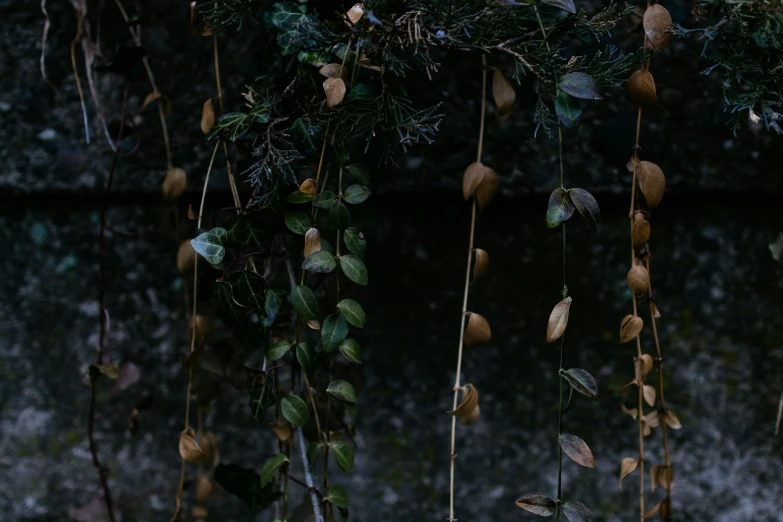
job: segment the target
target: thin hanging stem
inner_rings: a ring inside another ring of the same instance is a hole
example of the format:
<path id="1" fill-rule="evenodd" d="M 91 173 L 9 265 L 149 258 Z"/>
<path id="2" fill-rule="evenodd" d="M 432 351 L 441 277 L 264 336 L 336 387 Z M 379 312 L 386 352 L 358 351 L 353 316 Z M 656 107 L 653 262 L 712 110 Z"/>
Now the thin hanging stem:
<path id="1" fill-rule="evenodd" d="M 193 285 L 192 314 L 190 319 L 191 333 L 191 340 L 190 353 L 192 354 L 195 349 L 196 341 L 196 324 L 198 285 L 198 255 L 194 257 L 193 275 Z M 213 151 L 206 174 L 202 192 L 202 196 L 199 211 L 197 225 L 197 230 L 201 229 L 206 194 L 210 176 L 214 162 L 220 143 L 219 139 Z M 175 511 L 172 517 L 172 522 L 178 518 L 182 508 L 182 499 L 184 488 L 186 463 L 183 458 L 181 465 L 181 470 L 179 484 L 176 497 Z M 184 427 L 184 431 L 189 428 L 193 365 L 191 364 L 188 371 L 188 377 L 186 397 L 186 405 Z"/>
<path id="2" fill-rule="evenodd" d="M 470 277 L 474 246 L 475 227 L 478 203 L 474 195 L 471 201 L 471 220 L 467 261 L 462 310 L 456 373 L 454 387 L 453 405 L 452 410 L 456 410 L 460 388 L 460 380 L 464 343 L 465 324 L 468 313 L 467 308 L 469 293 Z M 451 430 L 450 475 L 450 503 L 449 522 L 453 522 L 457 520 L 454 516 L 454 495 L 456 447 L 456 416 L 453 416 Z M 481 73 L 482 77 L 481 110 L 481 116 L 477 154 L 477 162 L 481 162 L 483 145 L 484 123 L 486 108 L 486 56 L 482 55 Z"/>

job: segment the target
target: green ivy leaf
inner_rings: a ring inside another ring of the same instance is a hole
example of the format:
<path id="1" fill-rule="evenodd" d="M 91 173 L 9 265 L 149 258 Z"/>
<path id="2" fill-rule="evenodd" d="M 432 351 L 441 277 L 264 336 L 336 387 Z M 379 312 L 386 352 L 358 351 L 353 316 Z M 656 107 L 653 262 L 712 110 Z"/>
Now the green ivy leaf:
<path id="1" fill-rule="evenodd" d="M 362 364 L 361 357 L 361 349 L 357 341 L 353 339 L 347 338 L 340 343 L 338 347 L 339 351 L 348 359 L 353 362 L 358 364 Z"/>
<path id="2" fill-rule="evenodd" d="M 317 320 L 319 315 L 319 309 L 317 300 L 315 295 L 310 288 L 304 285 L 299 285 L 292 291 L 291 298 L 293 307 L 300 317 L 306 320 Z"/>
<path id="3" fill-rule="evenodd" d="M 253 418 L 258 425 L 264 422 L 264 411 L 271 406 L 275 404 L 275 393 L 274 378 L 262 371 L 246 367 L 246 377 L 250 400 L 250 407 Z"/>
<path id="4" fill-rule="evenodd" d="M 227 236 L 223 244 L 227 248 L 235 248 L 244 254 L 259 252 L 267 253 L 271 251 L 272 242 L 276 225 L 279 221 L 279 216 L 277 212 L 271 209 L 266 209 L 246 214 L 241 214 L 231 217 L 225 224 Z"/>
<path id="5" fill-rule="evenodd" d="M 573 72 L 565 75 L 560 79 L 559 88 L 569 94 L 577 98 L 586 99 L 598 100 L 603 98 L 598 90 L 599 86 L 595 79 L 586 73 L 578 72 Z"/>
<path id="6" fill-rule="evenodd" d="M 209 231 L 203 233 L 191 240 L 191 244 L 195 251 L 199 254 L 212 265 L 218 265 L 223 261 L 225 254 L 225 249 L 223 245 L 223 241 L 227 234 L 226 230 L 220 227 L 216 227 Z"/>
<path id="7" fill-rule="evenodd" d="M 292 394 L 286 396 L 282 399 L 280 404 L 282 413 L 285 419 L 297 426 L 305 426 L 309 420 L 310 416 L 309 410 L 305 402 L 298 396 Z"/>
<path id="8" fill-rule="evenodd" d="M 566 370 L 563 374 L 564 378 L 568 381 L 572 388 L 586 396 L 592 399 L 596 399 L 598 396 L 598 388 L 595 380 L 591 374 L 584 370 L 576 368 Z"/>
<path id="9" fill-rule="evenodd" d="M 280 359 L 286 355 L 290 350 L 291 346 L 288 341 L 283 340 L 279 342 L 267 349 L 266 354 L 266 358 L 270 361 L 276 361 Z"/>
<path id="10" fill-rule="evenodd" d="M 368 188 L 361 185 L 351 185 L 344 191 L 344 195 L 343 199 L 350 204 L 358 204 L 362 203 L 368 199 L 371 194 L 371 192 Z"/>
<path id="11" fill-rule="evenodd" d="M 584 218 L 593 230 L 597 230 L 601 219 L 600 210 L 594 197 L 586 190 L 578 188 L 569 189 L 569 195 L 575 207 Z"/>
<path id="12" fill-rule="evenodd" d="M 323 250 L 323 239 L 322 241 L 322 250 L 314 253 L 304 260 L 302 267 L 304 269 L 312 272 L 323 273 L 331 273 L 336 267 L 336 260 L 332 254 Z"/>
<path id="13" fill-rule="evenodd" d="M 350 227 L 344 232 L 344 241 L 349 251 L 360 258 L 364 258 L 366 251 L 366 241 L 356 228 Z"/>
<path id="14" fill-rule="evenodd" d="M 354 453 L 352 447 L 348 444 L 341 441 L 330 443 L 331 450 L 337 464 L 345 473 L 350 473 L 353 467 L 354 461 Z"/>
<path id="15" fill-rule="evenodd" d="M 342 231 L 350 224 L 350 214 L 347 207 L 341 202 L 339 202 L 331 207 L 328 218 L 330 227 L 334 229 Z"/>
<path id="16" fill-rule="evenodd" d="M 370 178 L 369 173 L 366 168 L 362 164 L 354 163 L 345 167 L 348 172 L 361 183 L 364 185 L 370 185 Z"/>
<path id="17" fill-rule="evenodd" d="M 260 318 L 262 324 L 268 328 L 272 326 L 288 293 L 281 289 L 268 289 L 264 291 L 265 297 L 265 308 L 264 306 L 265 317 Z"/>
<path id="18" fill-rule="evenodd" d="M 325 351 L 330 352 L 336 348 L 346 337 L 348 333 L 348 325 L 344 316 L 340 314 L 330 314 L 324 321 L 321 327 L 321 333 L 322 345 Z"/>
<path id="19" fill-rule="evenodd" d="M 348 254 L 340 257 L 340 267 L 348 279 L 357 284 L 362 285 L 367 285 L 368 281 L 368 273 L 365 264 L 358 256 Z"/>
<path id="20" fill-rule="evenodd" d="M 553 228 L 567 221 L 574 212 L 575 208 L 567 191 L 562 188 L 557 188 L 550 195 L 546 217 L 547 224 L 548 228 Z"/>
<path id="21" fill-rule="evenodd" d="M 269 14 L 271 23 L 279 30 L 277 37 L 277 41 L 283 56 L 292 54 L 298 50 L 296 45 L 303 45 L 299 42 L 302 40 L 298 35 L 300 25 L 308 22 L 309 18 L 304 12 L 305 6 L 298 6 L 287 2 L 274 4 Z M 305 48 L 309 48 L 313 45 L 306 45 Z"/>
<path id="22" fill-rule="evenodd" d="M 575 15 L 576 11 L 575 5 L 573 0 L 541 0 L 542 3 L 550 5 L 557 8 L 562 9 Z"/>
<path id="23" fill-rule="evenodd" d="M 262 488 L 260 475 L 252 469 L 247 469 L 235 464 L 220 464 L 215 468 L 213 478 L 224 490 L 242 500 L 253 514 L 257 513 L 271 505 L 280 495 L 271 483 Z"/>
<path id="24" fill-rule="evenodd" d="M 261 315 L 265 311 L 267 298 L 265 294 L 266 284 L 266 280 L 256 272 L 246 270 L 239 272 L 232 272 L 229 276 L 228 281 L 231 285 L 232 297 L 237 305 L 251 309 Z"/>
<path id="25" fill-rule="evenodd" d="M 357 403 L 351 403 L 347 402 L 345 403 L 344 403 L 346 410 L 353 418 L 355 418 L 358 410 L 358 406 Z"/>
<path id="26" fill-rule="evenodd" d="M 296 356 L 299 363 L 307 374 L 311 374 L 315 368 L 316 352 L 308 343 L 298 343 L 296 346 Z"/>
<path id="27" fill-rule="evenodd" d="M 363 309 L 359 303 L 352 299 L 344 299 L 337 304 L 337 308 L 345 317 L 349 324 L 358 328 L 363 328 L 365 325 L 366 315 Z"/>
<path id="28" fill-rule="evenodd" d="M 581 108 L 576 100 L 564 91 L 561 91 L 558 95 L 555 101 L 555 110 L 558 117 L 565 127 L 569 128 L 573 128 L 578 125 L 582 112 Z"/>
<path id="29" fill-rule="evenodd" d="M 292 212 L 285 215 L 284 221 L 287 228 L 296 234 L 300 235 L 304 235 L 310 227 L 310 216 L 303 212 Z"/>
<path id="30" fill-rule="evenodd" d="M 335 380 L 330 383 L 326 391 L 326 392 L 343 401 L 349 403 L 356 403 L 357 401 L 356 393 L 354 387 L 349 382 L 342 380 Z"/>
<path id="31" fill-rule="evenodd" d="M 348 508 L 348 497 L 347 492 L 344 487 L 337 485 L 332 485 L 326 492 L 323 500 L 330 502 L 339 508 L 346 509 Z"/>
<path id="32" fill-rule="evenodd" d="M 207 138 L 211 140 L 217 137 L 233 142 L 243 138 L 250 126 L 251 121 L 247 114 L 240 112 L 229 112 L 219 117 L 216 121 Z"/>
<path id="33" fill-rule="evenodd" d="M 260 481 L 262 487 L 270 483 L 273 477 L 284 463 L 289 463 L 290 461 L 285 454 L 278 454 L 268 459 L 260 471 Z"/>
<path id="34" fill-rule="evenodd" d="M 595 518 L 589 509 L 583 504 L 577 501 L 568 501 L 563 504 L 561 509 L 570 522 L 594 522 Z"/>
<path id="35" fill-rule="evenodd" d="M 289 203 L 298 204 L 312 202 L 314 198 L 310 193 L 304 192 L 297 189 L 293 192 L 286 198 Z"/>
<path id="36" fill-rule="evenodd" d="M 313 154 L 317 152 L 320 144 L 315 141 L 321 137 L 321 128 L 308 118 L 304 117 L 295 120 L 289 129 L 297 144 L 302 144 L 303 148 L 302 152 L 306 155 L 309 153 Z M 323 64 L 328 63 L 328 58 L 324 57 Z M 302 61 L 300 55 L 300 61 Z"/>
<path id="37" fill-rule="evenodd" d="M 336 193 L 328 190 L 323 190 L 314 201 L 314 205 L 319 208 L 330 209 L 339 202 L 339 200 Z"/>

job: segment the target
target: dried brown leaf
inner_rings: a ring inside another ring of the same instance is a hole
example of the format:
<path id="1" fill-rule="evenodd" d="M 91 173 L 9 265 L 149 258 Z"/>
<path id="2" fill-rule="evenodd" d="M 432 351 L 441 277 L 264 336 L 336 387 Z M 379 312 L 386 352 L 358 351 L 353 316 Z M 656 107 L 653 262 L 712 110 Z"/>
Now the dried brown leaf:
<path id="1" fill-rule="evenodd" d="M 205 101 L 203 105 L 200 125 L 202 133 L 206 135 L 210 132 L 214 125 L 216 117 L 211 98 Z"/>
<path id="2" fill-rule="evenodd" d="M 619 337 L 619 343 L 625 343 L 637 337 L 643 328 L 643 321 L 641 317 L 628 314 L 622 319 Z"/>
<path id="3" fill-rule="evenodd" d="M 213 326 L 211 322 L 207 317 L 203 315 L 198 314 L 194 317 L 192 326 L 195 330 L 196 339 L 201 342 L 212 332 Z"/>
<path id="4" fill-rule="evenodd" d="M 195 434 L 192 428 L 188 428 L 182 432 L 181 432 L 179 440 L 179 452 L 182 459 L 186 462 L 200 464 L 208 464 L 209 460 L 198 443 L 195 439 Z"/>
<path id="5" fill-rule="evenodd" d="M 217 438 L 213 432 L 209 431 L 204 434 L 201 440 L 200 445 L 205 457 L 207 463 L 213 467 L 216 467 L 220 461 Z"/>
<path id="6" fill-rule="evenodd" d="M 337 63 L 330 63 L 323 66 L 318 70 L 320 74 L 327 78 L 341 78 L 345 81 L 345 73 L 348 71 L 343 71 L 342 65 Z"/>
<path id="7" fill-rule="evenodd" d="M 308 258 L 312 254 L 321 250 L 321 239 L 320 232 L 315 228 L 310 227 L 305 235 L 304 258 Z"/>
<path id="8" fill-rule="evenodd" d="M 469 346 L 476 344 L 486 344 L 491 338 L 491 329 L 489 324 L 483 316 L 475 313 L 469 312 L 468 323 L 464 335 L 464 345 Z"/>
<path id="9" fill-rule="evenodd" d="M 462 398 L 460 403 L 456 409 L 446 412 L 451 415 L 459 417 L 467 415 L 473 411 L 477 407 L 479 395 L 473 384 L 466 384 L 465 386 L 460 388 L 462 394 Z"/>
<path id="10" fill-rule="evenodd" d="M 364 13 L 364 7 L 362 3 L 356 3 L 346 14 L 347 18 L 350 20 L 351 24 L 355 25 L 362 17 Z"/>
<path id="11" fill-rule="evenodd" d="M 542 495 L 528 495 L 517 500 L 516 505 L 535 515 L 542 517 L 548 517 L 553 515 L 557 508 L 557 503 L 549 497 Z"/>
<path id="12" fill-rule="evenodd" d="M 680 421 L 676 414 L 672 410 L 668 410 L 662 415 L 663 421 L 666 425 L 675 430 L 678 430 L 682 428 Z"/>
<path id="13" fill-rule="evenodd" d="M 500 118 L 506 118 L 511 112 L 516 96 L 515 90 L 509 81 L 503 75 L 499 68 L 495 68 L 493 77 L 492 86 L 493 97 L 498 110 L 498 114 Z"/>
<path id="14" fill-rule="evenodd" d="M 621 408 L 623 412 L 629 415 L 635 420 L 637 419 L 638 412 L 638 408 L 633 408 L 629 410 L 625 405 L 621 405 Z M 636 383 L 632 382 L 625 386 L 627 386 L 635 384 Z"/>
<path id="15" fill-rule="evenodd" d="M 656 399 L 656 390 L 653 386 L 647 385 L 643 385 L 643 395 L 644 399 L 651 407 L 655 405 Z"/>
<path id="16" fill-rule="evenodd" d="M 475 261 L 473 272 L 473 279 L 474 281 L 481 277 L 485 272 L 488 266 L 489 260 L 488 254 L 485 250 L 476 248 L 474 249 Z"/>
<path id="17" fill-rule="evenodd" d="M 190 24 L 192 33 L 201 36 L 213 36 L 213 30 L 209 27 L 205 17 L 196 12 L 195 8 L 197 3 L 195 0 L 190 3 Z"/>
<path id="18" fill-rule="evenodd" d="M 193 220 L 195 220 L 197 216 L 193 210 L 192 204 L 190 204 L 188 205 L 187 214 L 187 218 L 192 221 Z"/>
<path id="19" fill-rule="evenodd" d="M 215 486 L 207 475 L 199 475 L 196 485 L 195 497 L 198 504 L 205 504 L 212 498 L 215 493 Z"/>
<path id="20" fill-rule="evenodd" d="M 644 108 L 650 108 L 657 105 L 657 98 L 655 82 L 653 76 L 649 71 L 642 69 L 634 72 L 629 79 L 627 87 L 630 100 L 634 105 Z"/>
<path id="21" fill-rule="evenodd" d="M 346 85 L 342 78 L 328 78 L 323 82 L 323 86 L 326 96 L 327 107 L 331 108 L 341 103 L 342 102 L 346 92 Z"/>
<path id="22" fill-rule="evenodd" d="M 656 410 L 649 412 L 645 417 L 645 421 L 651 428 L 655 428 L 660 426 L 660 421 L 659 412 Z"/>
<path id="23" fill-rule="evenodd" d="M 664 465 L 653 465 L 650 470 L 651 484 L 653 492 L 659 486 L 667 489 L 670 483 L 671 484 L 672 477 L 671 468 Z"/>
<path id="24" fill-rule="evenodd" d="M 594 468 L 595 466 L 594 458 L 591 451 L 585 442 L 580 438 L 574 435 L 566 434 L 559 435 L 559 444 L 565 454 L 576 463 L 582 466 L 590 468 Z"/>
<path id="25" fill-rule="evenodd" d="M 180 243 L 177 255 L 177 269 L 183 275 L 187 273 L 193 268 L 196 257 L 196 253 L 192 246 L 191 242 L 189 240 L 185 240 Z"/>
<path id="26" fill-rule="evenodd" d="M 471 425 L 475 423 L 478 419 L 480 415 L 480 407 L 481 406 L 477 405 L 471 412 L 466 415 L 458 417 L 458 421 L 463 425 Z"/>
<path id="27" fill-rule="evenodd" d="M 463 175 L 463 195 L 466 201 L 469 200 L 483 180 L 486 174 L 486 171 L 490 169 L 480 162 L 474 162 L 467 167 Z"/>
<path id="28" fill-rule="evenodd" d="M 315 198 L 317 194 L 317 181 L 311 178 L 306 178 L 301 184 L 299 188 L 301 192 L 309 194 Z"/>
<path id="29" fill-rule="evenodd" d="M 642 265 L 636 265 L 631 268 L 627 274 L 626 280 L 629 287 L 636 295 L 643 295 L 648 291 L 649 281 L 649 276 L 647 271 Z"/>
<path id="30" fill-rule="evenodd" d="M 476 190 L 476 197 L 478 205 L 480 211 L 483 211 L 496 194 L 499 186 L 499 177 L 494 170 L 487 168 L 483 178 Z"/>
<path id="31" fill-rule="evenodd" d="M 160 99 L 163 95 L 159 92 L 152 92 L 146 96 L 142 104 L 141 110 L 143 111 L 148 105 L 156 100 Z"/>
<path id="32" fill-rule="evenodd" d="M 647 421 L 646 416 L 641 419 L 642 430 L 643 428 L 643 434 L 645 437 L 650 435 L 651 433 L 651 428 L 648 422 Z"/>
<path id="33" fill-rule="evenodd" d="M 194 505 L 191 510 L 192 516 L 199 521 L 206 519 L 208 513 L 205 507 L 198 505 Z"/>
<path id="34" fill-rule="evenodd" d="M 656 303 L 654 302 L 652 302 L 653 314 L 656 319 L 660 319 L 662 316 Z"/>
<path id="35" fill-rule="evenodd" d="M 667 9 L 659 4 L 653 4 L 644 12 L 643 24 L 644 30 L 647 37 L 647 47 L 651 49 L 655 54 L 659 53 L 668 46 L 670 40 L 673 35 L 669 31 L 672 26 L 672 19 Z"/>
<path id="36" fill-rule="evenodd" d="M 641 161 L 639 166 L 640 170 L 639 177 L 639 186 L 645 198 L 647 205 L 650 209 L 654 209 L 659 205 L 664 193 L 666 181 L 663 171 L 656 164 L 646 161 Z"/>
<path id="37" fill-rule="evenodd" d="M 661 500 L 660 506 L 659 515 L 662 522 L 672 522 L 671 513 L 671 500 L 669 496 L 668 496 Z"/>
<path id="38" fill-rule="evenodd" d="M 633 243 L 633 247 L 636 249 L 642 248 L 648 241 L 650 236 L 650 224 L 642 216 L 641 219 L 636 219 L 633 225 L 632 233 Z"/>
<path id="39" fill-rule="evenodd" d="M 621 463 L 621 467 L 619 481 L 618 485 L 620 490 L 622 488 L 622 482 L 625 477 L 636 469 L 638 464 L 638 460 L 634 458 L 623 458 Z"/>
<path id="40" fill-rule="evenodd" d="M 313 330 L 319 331 L 321 330 L 321 326 L 319 321 L 315 320 L 307 320 L 307 326 Z"/>
<path id="41" fill-rule="evenodd" d="M 648 354 L 643 354 L 640 359 L 642 363 L 642 376 L 645 377 L 652 370 L 654 363 L 653 357 Z"/>
<path id="42" fill-rule="evenodd" d="M 657 503 L 655 507 L 643 515 L 643 520 L 648 520 L 654 516 L 659 510 L 663 501 L 664 500 L 662 500 Z"/>
<path id="43" fill-rule="evenodd" d="M 634 379 L 636 380 L 631 381 L 623 386 L 620 390 L 621 397 L 622 396 L 626 396 L 631 390 L 634 386 L 638 386 L 638 380 Z M 631 411 L 635 411 L 635 408 L 634 410 Z M 635 413 L 634 416 L 635 418 Z"/>
<path id="44" fill-rule="evenodd" d="M 564 333 L 566 329 L 569 317 L 570 308 L 572 301 L 572 297 L 567 297 L 561 301 L 555 306 L 550 314 L 548 321 L 546 338 L 547 343 L 551 343 L 560 338 Z"/>
<path id="45" fill-rule="evenodd" d="M 280 441 L 284 442 L 290 439 L 293 433 L 292 427 L 285 421 L 283 420 L 279 423 L 269 423 L 268 426 L 275 434 Z"/>
<path id="46" fill-rule="evenodd" d="M 185 190 L 187 185 L 187 175 L 184 169 L 177 167 L 173 167 L 169 169 L 162 185 L 162 192 L 164 200 L 170 202 L 177 201 Z"/>
<path id="47" fill-rule="evenodd" d="M 382 72 L 382 67 L 373 64 L 371 59 L 363 55 L 357 62 L 361 67 L 378 72 Z"/>

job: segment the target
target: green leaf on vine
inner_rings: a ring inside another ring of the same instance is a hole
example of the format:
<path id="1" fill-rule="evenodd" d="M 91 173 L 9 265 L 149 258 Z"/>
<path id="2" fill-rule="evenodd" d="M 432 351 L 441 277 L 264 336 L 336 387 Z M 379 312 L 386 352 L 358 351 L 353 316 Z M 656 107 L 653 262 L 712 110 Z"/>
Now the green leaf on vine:
<path id="1" fill-rule="evenodd" d="M 225 250 L 223 242 L 227 234 L 225 228 L 217 227 L 203 233 L 191 240 L 191 244 L 195 251 L 203 257 L 208 262 L 214 266 L 218 265 L 223 261 L 225 254 Z"/>
<path id="2" fill-rule="evenodd" d="M 576 368 L 572 368 L 565 371 L 563 375 L 573 389 L 592 399 L 596 399 L 598 396 L 598 388 L 595 380 L 591 374 L 584 370 Z"/>
<path id="3" fill-rule="evenodd" d="M 308 320 L 317 320 L 319 315 L 319 309 L 317 300 L 315 295 L 310 288 L 304 285 L 299 285 L 293 290 L 291 295 L 292 305 L 301 318 Z"/>
<path id="4" fill-rule="evenodd" d="M 603 98 L 599 91 L 599 86 L 595 79 L 586 73 L 578 72 L 572 72 L 565 75 L 560 79 L 559 88 L 563 91 L 577 98 L 586 99 L 598 100 Z"/>
<path id="5" fill-rule="evenodd" d="M 285 215 L 284 221 L 287 228 L 296 234 L 300 235 L 304 235 L 310 227 L 310 216 L 303 212 L 292 212 Z"/>
<path id="6" fill-rule="evenodd" d="M 338 347 L 339 351 L 348 359 L 353 362 L 358 364 L 362 364 L 361 357 L 361 349 L 357 341 L 351 338 L 347 338 L 341 342 Z"/>
<path id="7" fill-rule="evenodd" d="M 289 463 L 290 461 L 286 455 L 281 453 L 272 457 L 265 463 L 260 472 L 260 481 L 262 487 L 270 483 L 270 482 L 276 473 L 284 463 Z"/>
<path id="8" fill-rule="evenodd" d="M 328 218 L 330 227 L 336 230 L 344 230 L 350 223 L 350 213 L 347 207 L 341 202 L 339 202 L 331 207 Z"/>
<path id="9" fill-rule="evenodd" d="M 368 188 L 361 185 L 350 185 L 344 192 L 344 199 L 347 203 L 352 204 L 358 204 L 362 203 L 368 199 L 371 194 L 371 192 Z"/>
<path id="10" fill-rule="evenodd" d="M 321 336 L 323 349 L 327 352 L 333 351 L 347 336 L 349 328 L 345 317 L 342 314 L 336 313 L 328 316 L 324 321 L 321 327 Z"/>
<path id="11" fill-rule="evenodd" d="M 549 497 L 544 495 L 528 495 L 517 500 L 516 505 L 535 515 L 542 517 L 548 517 L 553 515 L 556 511 L 557 505 L 555 501 Z"/>
<path id="12" fill-rule="evenodd" d="M 330 443 L 331 450 L 337 464 L 345 473 L 350 473 L 353 467 L 354 461 L 354 453 L 352 447 L 348 444 L 341 441 Z"/>
<path id="13" fill-rule="evenodd" d="M 246 270 L 239 272 L 233 272 L 229 274 L 227 280 L 231 287 L 233 300 L 237 305 L 251 309 L 260 315 L 265 311 L 267 298 L 265 294 L 266 286 L 266 280 L 256 272 Z"/>
<path id="14" fill-rule="evenodd" d="M 268 348 L 265 353 L 266 357 L 269 361 L 276 361 L 280 359 L 286 355 L 290 350 L 291 346 L 288 341 L 283 340 Z"/>
<path id="15" fill-rule="evenodd" d="M 213 478 L 224 490 L 242 500 L 253 514 L 255 514 L 271 505 L 280 495 L 271 483 L 262 488 L 260 475 L 254 470 L 245 468 L 235 464 L 220 464 L 215 468 Z"/>
<path id="16" fill-rule="evenodd" d="M 323 190 L 314 201 L 314 205 L 319 208 L 327 209 L 331 209 L 339 200 L 337 196 L 334 192 L 327 190 Z"/>
<path id="17" fill-rule="evenodd" d="M 586 190 L 578 188 L 573 188 L 568 191 L 572 202 L 581 215 L 582 215 L 592 229 L 597 230 L 601 219 L 600 210 L 594 197 Z"/>
<path id="18" fill-rule="evenodd" d="M 562 506 L 562 510 L 564 514 L 570 522 L 594 522 L 595 518 L 589 509 L 583 504 L 577 501 L 567 501 Z"/>
<path id="19" fill-rule="evenodd" d="M 275 393 L 274 378 L 262 371 L 246 367 L 246 377 L 250 400 L 250 408 L 254 420 L 259 424 L 264 421 L 264 411 L 271 406 L 275 404 Z"/>
<path id="20" fill-rule="evenodd" d="M 332 485 L 327 490 L 323 500 L 330 502 L 339 508 L 346 509 L 348 508 L 348 496 L 347 492 L 344 487 L 337 485 Z"/>
<path id="21" fill-rule="evenodd" d="M 266 253 L 270 252 L 274 233 L 274 227 L 279 218 L 277 213 L 269 209 L 248 214 L 235 215 L 224 224 L 228 234 L 223 244 L 227 248 L 236 248 L 243 254 L 247 254 L 261 252 Z"/>
<path id="22" fill-rule="evenodd" d="M 555 101 L 555 110 L 558 117 L 565 127 L 569 128 L 573 128 L 578 125 L 582 112 L 579 102 L 569 95 L 564 91 L 561 91 Z"/>
<path id="23" fill-rule="evenodd" d="M 288 203 L 298 204 L 312 202 L 314 198 L 310 193 L 304 192 L 297 189 L 290 194 L 287 198 Z"/>
<path id="24" fill-rule="evenodd" d="M 355 227 L 346 228 L 344 235 L 344 239 L 346 246 L 351 253 L 362 259 L 364 258 L 366 251 L 366 241 L 361 233 Z"/>
<path id="25" fill-rule="evenodd" d="M 310 418 L 310 413 L 306 403 L 298 396 L 291 394 L 282 398 L 280 405 L 282 414 L 286 420 L 297 426 L 305 426 Z"/>
<path id="26" fill-rule="evenodd" d="M 370 178 L 369 173 L 363 165 L 356 163 L 353 164 L 349 165 L 345 168 L 351 175 L 364 185 L 370 185 Z"/>
<path id="27" fill-rule="evenodd" d="M 296 346 L 296 356 L 299 363 L 307 374 L 311 374 L 315 368 L 316 352 L 308 343 L 298 343 Z"/>
<path id="28" fill-rule="evenodd" d="M 367 285 L 368 281 L 368 273 L 364 262 L 357 256 L 348 254 L 340 257 L 340 267 L 348 279 L 357 284 L 362 285 Z"/>
<path id="29" fill-rule="evenodd" d="M 567 191 L 562 188 L 557 188 L 550 195 L 546 217 L 547 224 L 548 228 L 554 228 L 567 221 L 574 212 L 575 208 Z"/>
<path id="30" fill-rule="evenodd" d="M 338 310 L 344 315 L 349 324 L 358 328 L 363 328 L 365 325 L 366 315 L 363 309 L 359 303 L 352 299 L 344 299 L 337 304 Z"/>
<path id="31" fill-rule="evenodd" d="M 357 401 L 356 393 L 354 387 L 349 382 L 342 380 L 335 380 L 330 383 L 326 391 L 326 392 L 343 401 L 349 403 L 356 403 Z"/>
<path id="32" fill-rule="evenodd" d="M 331 273 L 336 267 L 336 261 L 333 254 L 330 253 L 323 250 L 323 239 L 322 242 L 322 250 L 314 253 L 304 260 L 302 267 L 304 269 L 312 272 L 323 273 Z"/>
<path id="33" fill-rule="evenodd" d="M 305 6 L 299 6 L 286 2 L 281 2 L 273 5 L 269 14 L 269 18 L 272 23 L 278 30 L 277 41 L 283 56 L 288 55 L 298 51 L 297 47 L 301 45 L 303 40 L 299 34 L 300 25 L 308 23 L 309 18 L 305 12 Z"/>
<path id="34" fill-rule="evenodd" d="M 287 292 L 281 289 L 268 289 L 264 291 L 265 297 L 265 303 L 264 310 L 265 316 L 260 316 L 260 320 L 263 325 L 268 328 L 273 325 L 282 305 L 286 298 Z"/>
<path id="35" fill-rule="evenodd" d="M 585 442 L 577 436 L 569 434 L 561 434 L 558 439 L 560 446 L 565 454 L 576 463 L 582 466 L 590 468 L 594 468 L 595 466 L 594 458 L 591 451 Z"/>

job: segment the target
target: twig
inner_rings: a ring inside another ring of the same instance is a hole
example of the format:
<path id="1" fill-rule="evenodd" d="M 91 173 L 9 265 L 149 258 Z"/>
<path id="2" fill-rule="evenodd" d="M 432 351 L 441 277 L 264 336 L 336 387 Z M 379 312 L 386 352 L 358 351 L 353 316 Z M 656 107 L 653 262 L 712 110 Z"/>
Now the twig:
<path id="1" fill-rule="evenodd" d="M 302 428 L 298 425 L 297 430 L 297 437 L 299 442 L 298 446 L 300 451 L 300 455 L 302 460 L 306 483 L 310 491 L 311 499 L 313 507 L 315 522 L 323 522 L 324 520 L 320 508 L 318 500 L 317 489 L 315 488 L 313 478 L 309 466 Z"/>

